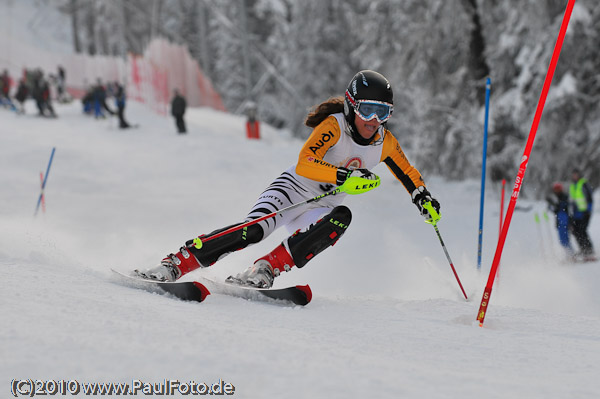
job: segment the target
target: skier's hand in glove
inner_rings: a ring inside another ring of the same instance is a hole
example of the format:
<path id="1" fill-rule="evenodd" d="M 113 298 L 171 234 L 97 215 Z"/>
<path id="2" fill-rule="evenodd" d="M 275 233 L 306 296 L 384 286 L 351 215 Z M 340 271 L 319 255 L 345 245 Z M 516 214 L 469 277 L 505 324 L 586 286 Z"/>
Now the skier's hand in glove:
<path id="1" fill-rule="evenodd" d="M 380 184 L 380 180 L 378 176 L 366 169 L 357 169 L 351 170 L 341 167 L 337 171 L 337 178 L 336 182 L 338 186 L 340 186 L 341 191 L 351 194 L 360 194 L 370 190 L 376 187 Z"/>
<path id="2" fill-rule="evenodd" d="M 356 177 L 363 178 L 369 180 L 376 180 L 379 178 L 367 169 L 356 169 L 350 170 L 346 168 L 340 167 L 337 170 L 337 185 L 342 185 L 348 179 L 351 177 Z"/>
<path id="3" fill-rule="evenodd" d="M 414 190 L 412 194 L 412 198 L 413 202 L 417 207 L 422 216 L 424 216 L 426 220 L 431 220 L 432 216 L 428 210 L 423 206 L 428 202 L 430 202 L 436 213 L 440 216 L 440 205 L 438 201 L 432 197 L 428 190 L 424 186 L 420 186 Z"/>

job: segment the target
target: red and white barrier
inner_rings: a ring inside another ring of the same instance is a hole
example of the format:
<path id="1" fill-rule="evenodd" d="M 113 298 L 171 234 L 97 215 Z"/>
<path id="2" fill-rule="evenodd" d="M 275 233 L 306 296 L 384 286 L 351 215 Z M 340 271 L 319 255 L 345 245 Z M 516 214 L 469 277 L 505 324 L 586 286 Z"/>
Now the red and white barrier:
<path id="1" fill-rule="evenodd" d="M 129 99 L 136 100 L 147 104 L 158 113 L 167 114 L 174 89 L 178 89 L 186 98 L 188 106 L 193 107 L 203 106 L 225 111 L 221 98 L 185 46 L 174 44 L 164 39 L 158 38 L 150 42 L 143 55 L 130 55 L 126 58 L 107 56 L 93 56 L 82 54 L 62 54 L 38 48 L 26 43 L 20 43 L 5 35 L 0 35 L 0 70 L 8 69 L 14 86 L 25 69 L 41 69 L 45 75 L 56 74 L 59 65 L 66 70 L 66 90 L 75 97 L 80 99 L 87 89 L 101 79 L 104 84 L 117 81 L 125 85 Z"/>

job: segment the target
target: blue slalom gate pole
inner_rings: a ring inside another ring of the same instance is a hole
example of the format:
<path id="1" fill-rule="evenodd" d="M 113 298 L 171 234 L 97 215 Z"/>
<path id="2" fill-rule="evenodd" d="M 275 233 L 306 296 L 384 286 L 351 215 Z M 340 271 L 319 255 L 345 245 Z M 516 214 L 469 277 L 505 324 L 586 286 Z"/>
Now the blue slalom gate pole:
<path id="1" fill-rule="evenodd" d="M 46 172 L 44 176 L 43 183 L 42 182 L 41 192 L 38 199 L 36 209 L 34 215 L 35 217 L 37 214 L 44 194 L 44 191 L 48 177 L 48 176 L 53 159 L 55 152 L 56 148 L 54 147 L 53 147 L 49 161 Z"/>
<path id="2" fill-rule="evenodd" d="M 486 81 L 485 109 L 484 128 L 484 133 L 482 157 L 481 191 L 480 202 L 480 207 L 478 241 L 478 249 L 477 268 L 479 271 L 481 267 L 482 247 L 483 223 L 485 189 L 486 169 L 487 147 L 488 126 L 489 110 L 489 102 L 491 86 L 491 79 L 488 77 Z"/>

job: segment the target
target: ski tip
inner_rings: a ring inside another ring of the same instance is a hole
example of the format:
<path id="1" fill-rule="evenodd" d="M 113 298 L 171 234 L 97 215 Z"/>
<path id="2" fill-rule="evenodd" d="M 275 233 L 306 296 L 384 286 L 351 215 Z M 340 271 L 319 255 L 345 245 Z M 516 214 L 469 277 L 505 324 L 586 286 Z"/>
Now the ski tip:
<path id="1" fill-rule="evenodd" d="M 210 295 L 210 291 L 202 284 L 198 282 L 194 281 L 193 283 L 199 290 L 201 294 L 201 301 L 204 301 L 207 296 Z"/>
<path id="2" fill-rule="evenodd" d="M 309 286 L 310 285 L 297 285 L 296 288 L 305 294 L 306 298 L 306 304 L 310 303 L 312 299 L 312 292 Z"/>

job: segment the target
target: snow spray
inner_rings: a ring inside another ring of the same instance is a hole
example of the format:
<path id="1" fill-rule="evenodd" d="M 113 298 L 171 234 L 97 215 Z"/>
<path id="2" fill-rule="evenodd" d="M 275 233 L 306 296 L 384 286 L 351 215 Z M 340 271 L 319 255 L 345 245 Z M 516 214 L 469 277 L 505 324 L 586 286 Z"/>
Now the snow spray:
<path id="1" fill-rule="evenodd" d="M 541 225 L 539 213 L 535 212 L 534 215 L 535 222 L 536 224 L 539 237 L 540 246 L 540 250 L 542 253 L 543 258 L 547 261 L 547 250 L 546 248 L 544 236 Z"/>
<path id="2" fill-rule="evenodd" d="M 483 326 L 484 321 L 491 295 L 492 288 L 506 238 L 516 203 L 523 181 L 524 176 L 527 166 L 547 96 L 555 70 L 571 15 L 576 0 L 569 0 L 564 14 L 559 33 L 553 52 L 551 60 L 544 82 L 541 95 L 536 110 L 533 122 L 522 158 L 511 196 L 502 230 L 497 246 L 489 276 L 483 295 L 477 317 L 480 326 Z"/>

